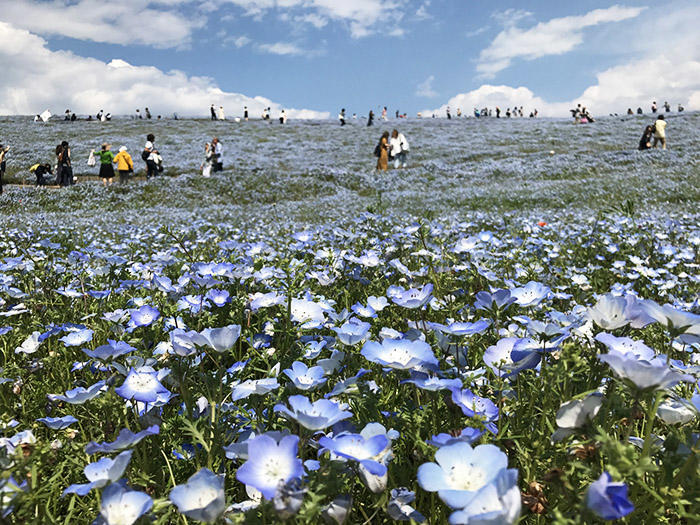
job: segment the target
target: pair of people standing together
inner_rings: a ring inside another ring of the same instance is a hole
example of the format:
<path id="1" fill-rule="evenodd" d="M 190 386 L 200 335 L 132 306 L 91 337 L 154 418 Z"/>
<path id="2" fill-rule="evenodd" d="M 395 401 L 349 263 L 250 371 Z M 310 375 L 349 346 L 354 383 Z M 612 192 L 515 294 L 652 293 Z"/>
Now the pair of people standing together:
<path id="1" fill-rule="evenodd" d="M 409 144 L 405 136 L 394 129 L 390 135 L 388 131 L 385 131 L 375 149 L 375 154 L 378 158 L 376 170 L 387 171 L 389 160 L 393 160 L 395 169 L 407 167 L 407 160 L 410 149 Z"/>

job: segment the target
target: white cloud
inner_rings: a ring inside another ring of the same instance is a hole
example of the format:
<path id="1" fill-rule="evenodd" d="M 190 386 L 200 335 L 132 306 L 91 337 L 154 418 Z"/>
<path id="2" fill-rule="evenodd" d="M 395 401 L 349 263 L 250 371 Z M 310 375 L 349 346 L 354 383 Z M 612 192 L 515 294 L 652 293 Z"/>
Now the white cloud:
<path id="1" fill-rule="evenodd" d="M 436 78 L 432 75 L 431 75 L 418 85 L 415 94 L 420 97 L 433 98 L 438 96 L 438 94 L 433 88 L 433 83 Z"/>
<path id="2" fill-rule="evenodd" d="M 427 11 L 431 4 L 431 0 L 426 0 L 420 5 L 415 14 L 415 18 L 419 20 L 427 20 L 433 18 L 431 14 Z"/>
<path id="3" fill-rule="evenodd" d="M 521 58 L 527 60 L 533 60 L 548 55 L 560 55 L 570 51 L 583 42 L 583 29 L 604 23 L 617 22 L 637 17 L 646 7 L 625 7 L 616 5 L 605 9 L 597 9 L 580 16 L 570 16 L 552 19 L 546 22 L 541 22 L 527 30 L 516 27 L 514 23 L 530 13 L 501 13 L 500 16 L 505 16 L 508 23 L 506 28 L 498 34 L 488 47 L 481 52 L 476 69 L 483 77 L 491 78 L 500 71 L 510 66 L 514 58 Z"/>
<path id="4" fill-rule="evenodd" d="M 244 9 L 246 15 L 259 18 L 271 10 L 294 10 L 300 12 L 302 17 L 313 14 L 313 18 L 301 19 L 305 22 L 317 27 L 323 27 L 328 20 L 346 23 L 353 38 L 361 38 L 375 32 L 379 23 L 390 20 L 394 23 L 399 22 L 403 16 L 402 7 L 404 0 L 224 0 L 225 2 L 236 5 Z M 399 36 L 398 32 L 394 32 L 394 36 Z M 296 17 L 291 19 L 299 21 Z"/>
<path id="5" fill-rule="evenodd" d="M 292 43 L 284 42 L 279 42 L 275 43 L 259 44 L 258 49 L 266 53 L 284 56 L 291 56 L 302 55 L 306 53 L 303 49 Z"/>
<path id="6" fill-rule="evenodd" d="M 120 2 L 107 2 L 103 0 L 79 0 L 75 1 L 61 0 L 40 1 L 36 0 L 0 0 L 0 18 L 4 21 L 37 34 L 48 36 L 60 36 L 105 43 L 125 45 L 137 44 L 148 45 L 160 48 L 184 47 L 190 44 L 193 30 L 202 27 L 205 22 L 204 17 L 184 16 L 173 10 L 163 8 L 180 2 L 136 0 L 120 0 Z"/>
<path id="7" fill-rule="evenodd" d="M 35 114 L 47 108 L 60 115 L 66 106 L 79 113 L 94 113 L 101 108 L 114 114 L 131 114 L 135 108 L 147 106 L 156 114 L 168 115 L 176 112 L 183 116 L 194 116 L 206 114 L 210 104 L 223 105 L 229 115 L 239 114 L 246 105 L 253 115 L 259 114 L 264 107 L 270 106 L 276 113 L 282 106 L 263 97 L 251 97 L 221 90 L 211 78 L 190 76 L 180 71 L 164 72 L 155 67 L 133 66 L 118 58 L 109 63 L 76 55 L 70 52 L 50 50 L 43 38 L 0 21 L 0 62 L 3 66 L 3 73 L 0 77 L 0 114 Z M 286 108 L 290 118 L 328 118 L 329 113 Z"/>
<path id="8" fill-rule="evenodd" d="M 475 107 L 479 108 L 500 106 L 503 111 L 506 107 L 523 106 L 528 112 L 536 108 L 542 116 L 562 117 L 569 116 L 568 110 L 580 103 L 588 108 L 595 115 L 606 115 L 611 113 L 623 114 L 628 108 L 636 109 L 640 105 L 647 111 L 653 99 L 660 103 L 667 100 L 674 105 L 681 103 L 689 110 L 700 110 L 700 57 L 690 58 L 679 58 L 676 53 L 639 59 L 629 63 L 609 68 L 596 75 L 596 83 L 585 89 L 581 95 L 570 101 L 557 102 L 544 100 L 525 87 L 514 88 L 509 86 L 482 85 L 477 89 L 454 96 L 440 108 L 435 110 L 426 110 L 426 115 L 434 111 L 443 116 L 446 105 L 468 111 Z"/>

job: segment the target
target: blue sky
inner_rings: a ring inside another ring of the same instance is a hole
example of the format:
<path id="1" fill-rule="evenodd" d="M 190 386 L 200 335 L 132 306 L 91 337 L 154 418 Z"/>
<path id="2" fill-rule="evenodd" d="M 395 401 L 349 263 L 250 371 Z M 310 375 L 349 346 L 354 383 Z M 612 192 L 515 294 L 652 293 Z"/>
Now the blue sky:
<path id="1" fill-rule="evenodd" d="M 102 69 L 93 65 L 95 77 L 111 78 L 114 68 L 104 69 L 105 64 L 123 64 L 109 94 L 109 86 L 91 82 L 77 95 L 60 90 L 53 99 L 28 94 L 21 103 L 72 105 L 109 104 L 119 113 L 129 102 L 156 107 L 162 99 L 163 111 L 196 112 L 194 105 L 168 95 L 167 101 L 156 92 L 161 76 L 178 69 L 186 78 L 166 82 L 163 89 L 187 91 L 206 109 L 205 99 L 224 104 L 231 113 L 237 113 L 239 103 L 259 107 L 252 97 L 265 97 L 274 107 L 303 108 L 335 116 L 341 106 L 361 114 L 384 104 L 412 115 L 421 110 L 463 103 L 466 112 L 481 101 L 484 86 L 502 86 L 501 90 L 484 98 L 484 105 L 519 103 L 558 113 L 600 83 L 600 74 L 617 73 L 609 89 L 623 92 L 619 98 L 592 96 L 588 106 L 606 111 L 614 107 L 666 96 L 691 107 L 699 97 L 700 83 L 695 67 L 699 60 L 697 30 L 687 17 L 700 14 L 697 1 L 666 2 L 661 6 L 643 1 L 621 4 L 598 1 L 483 2 L 452 0 L 208 0 L 123 0 L 117 3 L 94 0 L 0 0 L 0 20 L 14 31 L 29 31 L 27 48 L 67 62 L 64 51 L 75 60 L 75 71 L 90 76 L 90 58 L 100 62 Z M 647 93 L 624 85 L 625 67 L 638 62 L 653 84 Z M 668 89 L 678 83 L 678 77 L 658 79 L 658 68 L 690 69 L 682 89 Z M 18 102 L 17 89 L 27 89 L 28 77 L 0 81 Z M 149 74 L 153 89 L 129 90 L 127 75 L 147 83 Z M 20 104 L 0 103 L 0 110 L 25 110 Z M 206 86 L 197 80 L 192 84 L 192 77 L 207 77 Z M 217 88 L 228 95 L 211 95 Z M 524 87 L 528 93 L 512 91 Z"/>

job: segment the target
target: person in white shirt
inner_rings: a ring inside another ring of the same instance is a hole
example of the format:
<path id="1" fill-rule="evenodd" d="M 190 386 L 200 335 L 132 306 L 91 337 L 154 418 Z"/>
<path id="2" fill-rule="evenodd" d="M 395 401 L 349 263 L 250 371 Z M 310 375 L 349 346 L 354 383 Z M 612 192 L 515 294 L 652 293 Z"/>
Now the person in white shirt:
<path id="1" fill-rule="evenodd" d="M 656 148 L 658 143 L 660 142 L 662 146 L 662 149 L 666 150 L 666 133 L 665 135 L 666 122 L 663 114 L 660 114 L 657 119 L 654 125 L 654 133 L 653 148 Z"/>
<path id="2" fill-rule="evenodd" d="M 286 110 L 282 109 L 280 114 L 279 119 L 280 124 L 285 124 L 287 120 Z"/>
<path id="3" fill-rule="evenodd" d="M 213 172 L 219 172 L 223 170 L 223 147 L 218 137 L 214 137 L 211 144 L 211 148 L 213 149 Z"/>
<path id="4" fill-rule="evenodd" d="M 394 129 L 391 134 L 391 138 L 389 143 L 390 147 L 390 154 L 394 161 L 394 168 L 397 169 L 400 167 L 404 168 L 407 167 L 407 158 L 409 150 L 409 146 L 408 142 L 403 134 L 398 132 L 398 130 Z"/>
<path id="5" fill-rule="evenodd" d="M 218 120 L 222 120 L 221 121 L 225 120 L 225 116 L 223 108 L 223 106 L 219 106 L 218 113 Z"/>

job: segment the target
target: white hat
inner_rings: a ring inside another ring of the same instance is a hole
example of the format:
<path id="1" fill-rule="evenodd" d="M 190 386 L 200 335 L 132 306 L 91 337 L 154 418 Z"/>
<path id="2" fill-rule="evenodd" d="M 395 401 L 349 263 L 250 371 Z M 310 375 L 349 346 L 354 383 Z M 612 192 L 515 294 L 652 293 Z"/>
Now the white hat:
<path id="1" fill-rule="evenodd" d="M 125 146 L 121 146 L 119 149 L 120 153 L 121 152 L 127 151 L 127 147 Z"/>

